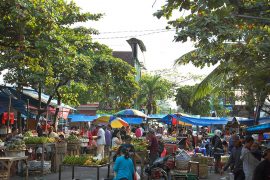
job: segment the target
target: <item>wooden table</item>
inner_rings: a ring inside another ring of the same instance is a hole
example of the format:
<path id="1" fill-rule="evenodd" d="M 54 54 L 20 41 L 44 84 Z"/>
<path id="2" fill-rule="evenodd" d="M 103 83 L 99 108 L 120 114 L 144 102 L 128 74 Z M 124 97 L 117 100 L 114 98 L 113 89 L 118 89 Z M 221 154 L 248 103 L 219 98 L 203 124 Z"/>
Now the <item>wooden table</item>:
<path id="1" fill-rule="evenodd" d="M 8 179 L 10 179 L 10 170 L 13 163 L 13 162 L 17 161 L 21 161 L 25 162 L 26 166 L 26 174 L 25 176 L 27 180 L 28 178 L 28 160 L 27 162 L 28 156 L 23 156 L 25 157 L 0 157 L 0 163 L 7 169 L 8 175 Z"/>
<path id="2" fill-rule="evenodd" d="M 63 164 L 59 165 L 59 180 L 61 180 L 61 176 L 62 166 L 67 166 L 72 167 L 72 180 L 74 179 L 74 171 L 75 167 L 83 167 L 92 168 L 96 168 L 97 170 L 97 180 L 100 180 L 99 176 L 100 176 L 99 168 L 100 169 L 102 167 L 108 166 L 108 169 L 110 164 L 111 163 L 106 163 L 108 164 L 98 165 L 88 166 L 72 165 L 67 165 Z"/>

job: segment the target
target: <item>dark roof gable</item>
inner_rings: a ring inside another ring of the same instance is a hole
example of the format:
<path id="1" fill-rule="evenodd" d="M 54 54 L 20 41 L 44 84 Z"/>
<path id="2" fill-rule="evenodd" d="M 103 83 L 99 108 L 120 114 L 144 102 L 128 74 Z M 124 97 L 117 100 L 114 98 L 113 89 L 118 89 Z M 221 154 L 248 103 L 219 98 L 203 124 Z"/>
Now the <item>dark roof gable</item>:
<path id="1" fill-rule="evenodd" d="M 117 58 L 119 58 L 128 63 L 132 66 L 134 67 L 134 61 L 132 57 L 132 52 L 130 51 L 113 51 L 113 56 Z"/>

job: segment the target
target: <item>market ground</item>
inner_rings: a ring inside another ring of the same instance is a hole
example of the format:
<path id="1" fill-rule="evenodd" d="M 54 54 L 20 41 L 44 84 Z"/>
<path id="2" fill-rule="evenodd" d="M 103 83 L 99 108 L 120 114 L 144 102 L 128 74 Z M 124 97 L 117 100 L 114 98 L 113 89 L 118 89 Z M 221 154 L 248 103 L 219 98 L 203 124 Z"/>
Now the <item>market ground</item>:
<path id="1" fill-rule="evenodd" d="M 88 168 L 82 167 L 78 167 L 76 168 L 75 169 L 75 179 L 78 180 L 97 180 L 97 174 L 96 176 L 97 170 L 94 168 Z M 59 174 L 57 173 L 52 173 L 48 174 L 43 176 L 43 177 L 39 175 L 30 175 L 29 180 L 58 180 L 59 178 Z M 62 173 L 61 180 L 72 180 L 71 167 L 63 167 Z M 212 180 L 223 180 L 227 179 L 225 177 L 229 175 L 226 173 L 223 175 L 216 174 L 212 172 L 210 173 L 209 171 L 208 178 L 205 179 Z M 104 168 L 100 168 L 100 180 L 103 180 L 107 178 L 107 167 L 102 167 Z M 17 176 L 13 176 L 12 178 L 11 176 L 11 180 L 24 180 L 25 178 Z M 139 167 L 137 169 L 139 173 L 140 172 Z"/>

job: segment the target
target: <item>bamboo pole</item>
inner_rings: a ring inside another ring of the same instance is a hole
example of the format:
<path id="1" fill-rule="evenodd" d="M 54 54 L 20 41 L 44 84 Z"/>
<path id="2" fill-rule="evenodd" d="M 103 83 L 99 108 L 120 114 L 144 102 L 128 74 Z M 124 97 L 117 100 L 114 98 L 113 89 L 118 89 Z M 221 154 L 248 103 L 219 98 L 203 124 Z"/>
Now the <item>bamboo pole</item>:
<path id="1" fill-rule="evenodd" d="M 7 135 L 9 131 L 10 120 L 10 116 L 11 104 L 11 96 L 9 96 L 9 100 L 8 109 L 8 116 L 7 129 Z"/>

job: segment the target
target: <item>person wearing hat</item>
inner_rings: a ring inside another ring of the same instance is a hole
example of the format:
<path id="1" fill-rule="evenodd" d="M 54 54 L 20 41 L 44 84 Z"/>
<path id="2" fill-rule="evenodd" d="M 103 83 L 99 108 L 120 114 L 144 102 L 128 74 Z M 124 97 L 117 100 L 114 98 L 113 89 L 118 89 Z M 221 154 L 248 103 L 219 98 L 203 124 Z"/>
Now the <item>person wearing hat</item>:
<path id="1" fill-rule="evenodd" d="M 253 180 L 270 180 L 270 148 L 269 148 L 264 151 L 263 156 L 264 160 L 260 162 L 258 166 L 255 169 L 253 176 Z"/>

